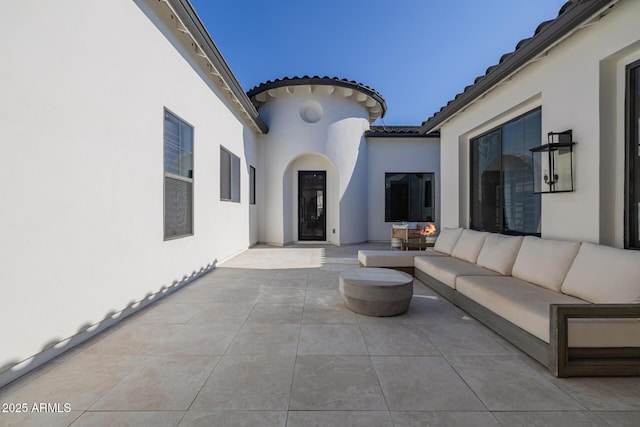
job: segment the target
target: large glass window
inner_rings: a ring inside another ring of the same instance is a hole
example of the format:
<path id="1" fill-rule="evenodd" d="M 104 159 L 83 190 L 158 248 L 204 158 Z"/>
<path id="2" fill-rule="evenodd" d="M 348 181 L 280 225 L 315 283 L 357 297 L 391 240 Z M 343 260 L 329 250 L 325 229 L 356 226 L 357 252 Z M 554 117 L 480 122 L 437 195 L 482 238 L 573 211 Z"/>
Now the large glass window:
<path id="1" fill-rule="evenodd" d="M 626 197 L 626 213 L 625 246 L 628 248 L 640 249 L 640 60 L 627 66 L 627 86 L 626 90 L 627 110 L 627 119 L 626 123 L 627 131 L 626 141 L 627 151 L 627 159 L 626 178 L 627 182 Z"/>
<path id="2" fill-rule="evenodd" d="M 173 114 L 165 110 L 164 118 L 164 239 L 174 238 L 193 234 L 193 128 Z"/>
<path id="3" fill-rule="evenodd" d="M 385 222 L 406 221 L 416 222 L 421 221 L 428 221 L 430 222 L 435 220 L 434 185 L 434 173 L 385 173 Z"/>
<path id="4" fill-rule="evenodd" d="M 536 109 L 481 136 L 471 140 L 470 159 L 471 229 L 511 234 L 540 235 L 540 194 L 533 194 L 533 172 L 532 157 L 529 149 L 541 145 L 541 110 Z"/>
<path id="5" fill-rule="evenodd" d="M 240 202 L 240 159 L 232 153 L 224 148 L 220 146 L 220 199 L 224 201 Z"/>

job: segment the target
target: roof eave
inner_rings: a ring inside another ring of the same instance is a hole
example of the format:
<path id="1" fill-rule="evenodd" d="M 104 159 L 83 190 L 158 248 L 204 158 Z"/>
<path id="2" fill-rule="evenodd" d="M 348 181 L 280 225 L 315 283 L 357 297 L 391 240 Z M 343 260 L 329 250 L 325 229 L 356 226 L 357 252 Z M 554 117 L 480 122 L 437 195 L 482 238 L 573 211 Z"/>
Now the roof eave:
<path id="1" fill-rule="evenodd" d="M 228 86 L 233 96 L 238 102 L 259 130 L 263 133 L 268 133 L 268 128 L 259 115 L 256 109 L 251 102 L 216 45 L 188 0 L 164 0 L 168 2 L 212 63 L 222 78 Z"/>
<path id="2" fill-rule="evenodd" d="M 573 4 L 538 33 L 526 42 L 501 63 L 497 65 L 487 74 L 444 107 L 440 111 L 423 123 L 419 130 L 422 133 L 427 133 L 438 129 L 443 124 L 472 102 L 514 74 L 531 61 L 535 59 L 577 29 L 583 23 L 618 1 L 619 0 L 584 0 Z"/>

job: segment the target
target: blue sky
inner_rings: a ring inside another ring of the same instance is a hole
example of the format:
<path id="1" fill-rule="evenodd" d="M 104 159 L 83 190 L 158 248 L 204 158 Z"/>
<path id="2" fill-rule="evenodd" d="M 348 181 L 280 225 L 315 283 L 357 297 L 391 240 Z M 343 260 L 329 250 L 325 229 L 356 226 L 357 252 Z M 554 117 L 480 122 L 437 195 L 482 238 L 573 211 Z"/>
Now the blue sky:
<path id="1" fill-rule="evenodd" d="M 320 2 L 281 0 L 272 1 L 242 0 L 224 1 L 190 0 L 244 89 L 248 90 L 265 81 L 287 76 L 326 75 L 358 81 L 378 91 L 387 102 L 387 113 L 383 121 L 379 120 L 375 124 L 398 125 L 417 125 L 428 118 L 500 59 L 503 54 L 513 51 L 521 39 L 531 37 L 539 23 L 556 17 L 565 0 L 326 0 Z"/>

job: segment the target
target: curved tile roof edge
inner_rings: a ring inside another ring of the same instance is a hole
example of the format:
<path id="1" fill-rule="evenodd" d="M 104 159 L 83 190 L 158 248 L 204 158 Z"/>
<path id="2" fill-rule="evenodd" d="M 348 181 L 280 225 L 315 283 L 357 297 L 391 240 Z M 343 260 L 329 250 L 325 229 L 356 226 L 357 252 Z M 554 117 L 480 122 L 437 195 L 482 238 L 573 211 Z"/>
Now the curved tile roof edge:
<path id="1" fill-rule="evenodd" d="M 440 136 L 439 132 L 435 132 L 427 134 L 421 133 L 419 131 L 421 126 L 403 125 L 378 125 L 374 126 L 371 126 L 369 130 L 365 131 L 365 136 L 370 137 L 421 137 L 436 138 Z"/>
<path id="2" fill-rule="evenodd" d="M 269 80 L 258 85 L 247 91 L 247 97 L 252 98 L 258 94 L 268 90 L 282 87 L 304 85 L 315 85 L 336 86 L 348 88 L 356 90 L 370 96 L 380 104 L 382 109 L 381 117 L 384 117 L 387 109 L 385 100 L 375 89 L 353 80 L 343 79 L 337 77 L 321 76 L 298 76 L 286 77 L 279 79 Z"/>
<path id="3" fill-rule="evenodd" d="M 556 41 L 594 14 L 618 0 L 592 0 L 588 1 L 576 0 L 568 0 L 560 9 L 557 17 L 553 20 L 545 21 L 538 25 L 532 37 L 523 39 L 517 43 L 514 51 L 502 55 L 498 63 L 487 68 L 485 74 L 477 77 L 472 84 L 467 86 L 443 107 L 422 123 L 420 131 L 424 133 L 428 133 L 473 101 L 514 72 L 527 61 L 547 48 Z"/>

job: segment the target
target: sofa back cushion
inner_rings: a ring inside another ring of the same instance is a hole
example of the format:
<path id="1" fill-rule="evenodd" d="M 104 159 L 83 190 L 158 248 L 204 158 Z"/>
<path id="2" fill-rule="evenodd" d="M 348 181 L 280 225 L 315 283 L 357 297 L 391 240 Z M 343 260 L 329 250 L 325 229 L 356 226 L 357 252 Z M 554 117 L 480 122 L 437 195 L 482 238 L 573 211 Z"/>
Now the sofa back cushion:
<path id="1" fill-rule="evenodd" d="M 512 269 L 512 276 L 525 281 L 559 292 L 566 275 L 577 253 L 580 246 L 580 242 L 562 241 L 558 240 L 542 239 L 531 236 L 526 236 L 523 241 Z"/>
<path id="2" fill-rule="evenodd" d="M 471 263 L 476 263 L 479 254 L 484 243 L 486 236 L 490 233 L 472 230 L 468 229 L 464 229 L 451 253 L 452 256 Z"/>
<path id="3" fill-rule="evenodd" d="M 584 242 L 581 247 L 562 285 L 562 292 L 569 295 L 594 303 L 640 303 L 640 252 L 621 249 Z"/>
<path id="4" fill-rule="evenodd" d="M 512 268 L 523 240 L 523 236 L 508 236 L 500 234 L 489 233 L 486 238 L 483 246 L 477 258 L 477 264 L 483 267 L 497 272 L 503 275 L 511 275 Z"/>
<path id="5" fill-rule="evenodd" d="M 434 246 L 434 250 L 440 252 L 450 255 L 460 236 L 463 230 L 462 228 L 443 228 L 440 232 L 438 236 Z"/>

